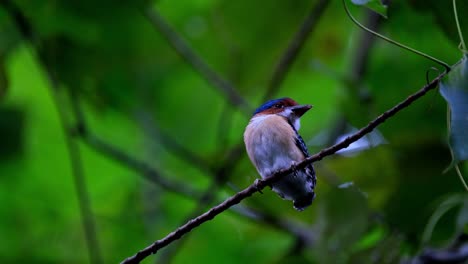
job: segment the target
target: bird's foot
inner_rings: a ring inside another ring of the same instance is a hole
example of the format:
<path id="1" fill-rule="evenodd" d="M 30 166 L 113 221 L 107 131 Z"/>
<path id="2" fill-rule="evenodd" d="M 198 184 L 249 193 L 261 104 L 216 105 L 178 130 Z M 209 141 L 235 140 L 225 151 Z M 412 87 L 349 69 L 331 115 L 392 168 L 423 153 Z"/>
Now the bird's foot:
<path id="1" fill-rule="evenodd" d="M 254 186 L 259 193 L 263 194 L 263 193 L 259 185 L 260 184 L 260 180 L 257 178 L 256 180 L 255 178 L 254 185 Z"/>
<path id="2" fill-rule="evenodd" d="M 295 161 L 291 161 L 291 165 L 290 165 L 292 169 L 292 172 L 294 176 L 298 176 L 297 167 L 296 168 L 297 163 Z"/>

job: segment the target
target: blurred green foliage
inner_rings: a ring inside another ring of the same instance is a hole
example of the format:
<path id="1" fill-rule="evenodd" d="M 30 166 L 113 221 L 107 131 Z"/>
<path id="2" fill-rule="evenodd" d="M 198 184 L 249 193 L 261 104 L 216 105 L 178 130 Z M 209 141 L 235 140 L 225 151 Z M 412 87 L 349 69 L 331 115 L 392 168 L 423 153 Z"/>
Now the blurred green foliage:
<path id="1" fill-rule="evenodd" d="M 23 39 L 12 16 L 1 6 L 0 15 L 0 263 L 88 263 L 87 249 L 67 151 L 57 111 L 63 111 L 73 120 L 70 108 L 58 110 L 51 97 L 51 84 L 46 73 L 49 69 L 59 81 L 60 97 L 69 106 L 65 93 L 72 90 L 78 95 L 91 131 L 131 156 L 146 161 L 169 179 L 182 181 L 200 191 L 210 187 L 214 176 L 176 154 L 161 141 L 160 133 L 165 133 L 214 167 L 223 165 L 230 150 L 242 140 L 242 134 L 249 117 L 230 105 L 219 89 L 209 84 L 179 56 L 143 14 L 146 9 L 155 8 L 184 40 L 217 72 L 235 85 L 239 93 L 252 105 L 258 105 L 276 64 L 303 20 L 318 1 L 226 1 L 222 0 L 140 1 L 34 1 L 14 0 L 15 4 L 33 27 L 36 45 Z M 297 252 L 297 240 L 290 234 L 259 221 L 253 221 L 228 211 L 194 230 L 176 252 L 172 263 L 391 263 L 416 254 L 426 246 L 443 247 L 465 228 L 467 208 L 463 188 L 454 172 L 441 173 L 450 163 L 450 152 L 447 146 L 446 103 L 437 93 L 431 92 L 378 128 L 388 143 L 350 157 L 335 155 L 317 163 L 318 187 L 315 203 L 304 212 L 294 211 L 290 202 L 284 201 L 268 190 L 244 201 L 244 205 L 264 211 L 282 219 L 298 221 L 310 227 L 315 241 Z M 302 118 L 301 133 L 313 154 L 327 144 L 324 140 L 315 145 L 315 134 L 326 133 L 328 137 L 343 119 L 353 127 L 360 127 L 426 84 L 425 75 L 432 62 L 379 40 L 366 51 L 365 72 L 356 78 L 353 60 L 363 44 L 359 42 L 362 32 L 347 18 L 339 1 L 330 1 L 316 28 L 309 37 L 276 97 L 287 96 L 300 102 L 314 104 L 313 110 Z M 93 215 L 104 263 L 117 263 L 172 231 L 197 207 L 199 201 L 172 193 L 144 179 L 136 172 L 96 151 L 88 145 L 80 144 Z M 413 1 L 392 1 L 387 10 L 388 20 L 380 20 L 378 32 L 453 64 L 461 58 L 450 1 Z M 251 183 L 258 177 L 243 151 L 240 160 L 229 172 L 229 177 L 220 190 L 213 189 L 217 198 L 206 206 L 213 205 Z M 462 202 L 442 216 L 431 232 L 429 241 L 421 241 L 429 219 L 442 203 L 458 194 Z M 370 16 L 366 9 L 349 6 L 360 21 Z M 468 31 L 466 17 L 460 15 L 462 30 Z M 350 188 L 336 188 L 342 182 L 354 182 Z M 458 1 L 461 15 L 467 7 L 463 1 Z M 143 263 L 152 263 L 163 250 Z"/>

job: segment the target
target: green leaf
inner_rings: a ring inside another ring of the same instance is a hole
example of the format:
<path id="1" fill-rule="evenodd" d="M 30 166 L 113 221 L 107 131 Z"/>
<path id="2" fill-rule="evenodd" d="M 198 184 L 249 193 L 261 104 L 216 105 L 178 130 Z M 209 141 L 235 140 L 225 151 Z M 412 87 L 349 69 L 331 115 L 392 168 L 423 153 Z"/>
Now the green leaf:
<path id="1" fill-rule="evenodd" d="M 351 0 L 352 3 L 356 5 L 366 6 L 366 7 L 379 14 L 385 18 L 387 18 L 387 6 L 383 4 L 382 4 L 380 0 Z"/>
<path id="2" fill-rule="evenodd" d="M 452 70 L 445 79 L 441 81 L 440 88 L 440 92 L 449 105 L 450 111 L 450 121 L 449 142 L 453 158 L 452 165 L 454 165 L 461 161 L 468 159 L 468 138 L 466 135 L 466 131 L 468 131 L 468 71 L 467 58 L 465 54 L 459 63 L 454 66 Z"/>

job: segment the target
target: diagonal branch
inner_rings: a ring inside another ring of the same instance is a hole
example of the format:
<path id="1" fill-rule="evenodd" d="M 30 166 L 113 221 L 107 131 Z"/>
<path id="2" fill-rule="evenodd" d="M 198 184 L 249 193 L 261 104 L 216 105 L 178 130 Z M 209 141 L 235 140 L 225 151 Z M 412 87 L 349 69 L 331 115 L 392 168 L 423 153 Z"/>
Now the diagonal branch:
<path id="1" fill-rule="evenodd" d="M 258 180 L 247 188 L 230 197 L 220 204 L 211 208 L 211 209 L 199 216 L 191 220 L 171 233 L 123 261 L 122 264 L 139 263 L 148 256 L 155 253 L 160 249 L 170 244 L 200 225 L 212 219 L 232 206 L 251 196 L 255 193 L 260 191 L 269 185 L 283 177 L 294 172 L 295 170 L 304 168 L 311 163 L 321 160 L 325 157 L 332 155 L 339 150 L 347 147 L 353 142 L 358 140 L 401 110 L 407 107 L 412 103 L 423 96 L 429 91 L 436 88 L 439 82 L 446 74 L 446 71 L 436 78 L 430 83 L 426 85 L 422 88 L 379 116 L 355 133 L 342 141 L 311 156 L 294 166 L 279 171 L 264 179 Z"/>
<path id="2" fill-rule="evenodd" d="M 198 56 L 182 38 L 182 37 L 178 35 L 154 8 L 149 8 L 143 11 L 144 15 L 151 23 L 164 37 L 168 42 L 181 57 L 210 84 L 219 89 L 226 97 L 226 98 L 231 105 L 237 107 L 245 113 L 250 115 L 252 108 L 243 97 L 239 94 L 234 86 L 215 72 L 211 67 Z"/>
<path id="3" fill-rule="evenodd" d="M 275 68 L 273 74 L 269 83 L 265 94 L 262 101 L 265 101 L 269 99 L 277 92 L 285 78 L 291 67 L 305 43 L 307 39 L 313 31 L 320 20 L 321 16 L 326 8 L 330 2 L 330 0 L 320 0 L 313 8 L 309 13 L 299 29 L 294 36 Z"/>

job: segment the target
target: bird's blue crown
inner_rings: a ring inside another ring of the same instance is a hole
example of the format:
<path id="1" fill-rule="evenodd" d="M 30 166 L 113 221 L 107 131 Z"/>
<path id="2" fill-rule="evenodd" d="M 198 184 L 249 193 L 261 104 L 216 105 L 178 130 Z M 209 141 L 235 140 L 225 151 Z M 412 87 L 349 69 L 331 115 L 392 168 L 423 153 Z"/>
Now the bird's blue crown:
<path id="1" fill-rule="evenodd" d="M 255 115 L 259 113 L 264 111 L 265 110 L 270 108 L 276 104 L 277 104 L 282 101 L 289 98 L 278 98 L 280 99 L 275 99 L 268 101 L 255 110 L 256 111 L 252 114 Z"/>

